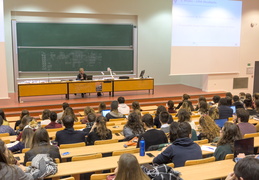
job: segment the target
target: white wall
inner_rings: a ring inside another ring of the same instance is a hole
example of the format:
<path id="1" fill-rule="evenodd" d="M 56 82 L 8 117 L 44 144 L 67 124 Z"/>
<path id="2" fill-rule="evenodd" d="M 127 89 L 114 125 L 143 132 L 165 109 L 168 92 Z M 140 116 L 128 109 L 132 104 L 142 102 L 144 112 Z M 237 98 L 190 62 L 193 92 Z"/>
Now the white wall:
<path id="1" fill-rule="evenodd" d="M 20 17 L 19 13 L 24 12 L 26 13 L 31 12 L 35 15 L 35 13 L 53 13 L 66 19 L 72 14 L 76 14 L 99 15 L 102 17 L 109 15 L 119 16 L 124 15 L 136 17 L 136 21 L 138 29 L 138 70 L 146 69 L 146 74 L 155 78 L 155 84 L 175 84 L 180 83 L 200 88 L 204 90 L 211 91 L 226 90 L 235 93 L 242 91 L 248 92 L 252 92 L 253 86 L 253 77 L 250 75 L 246 75 L 246 66 L 248 62 L 253 65 L 255 61 L 259 60 L 259 53 L 257 53 L 259 48 L 259 0 L 249 1 L 243 0 L 243 10 L 240 55 L 240 62 L 238 62 L 240 67 L 240 74 L 220 75 L 206 75 L 184 76 L 169 76 L 170 72 L 171 40 L 171 14 L 172 4 L 171 0 L 133 0 L 129 1 L 117 0 L 56 0 L 24 0 L 20 1 L 14 0 L 5 0 L 4 8 L 5 10 L 5 28 L 6 50 L 6 63 L 8 75 L 7 76 L 9 92 L 13 92 L 14 88 L 13 79 L 12 37 L 11 36 L 11 19 Z M 249 77 L 249 87 L 246 89 L 232 90 L 234 77 Z M 54 14 L 49 14 L 47 20 L 52 20 L 56 18 L 50 16 Z M 249 27 L 251 23 L 258 24 L 253 28 Z M 29 17 L 38 20 L 37 17 Z"/>

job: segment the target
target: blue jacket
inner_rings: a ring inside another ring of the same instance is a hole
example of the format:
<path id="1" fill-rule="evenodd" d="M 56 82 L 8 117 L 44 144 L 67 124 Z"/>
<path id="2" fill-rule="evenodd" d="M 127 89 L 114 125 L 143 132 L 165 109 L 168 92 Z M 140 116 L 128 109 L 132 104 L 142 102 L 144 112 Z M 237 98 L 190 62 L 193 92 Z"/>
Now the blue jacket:
<path id="1" fill-rule="evenodd" d="M 202 157 L 202 153 L 201 149 L 199 145 L 195 143 L 189 138 L 177 138 L 173 143 L 173 144 L 168 147 L 160 154 L 156 157 L 154 158 L 153 163 L 161 164 L 165 164 L 173 162 L 175 166 L 175 167 L 179 167 L 184 166 L 185 162 L 185 161 L 190 160 L 201 159 Z"/>

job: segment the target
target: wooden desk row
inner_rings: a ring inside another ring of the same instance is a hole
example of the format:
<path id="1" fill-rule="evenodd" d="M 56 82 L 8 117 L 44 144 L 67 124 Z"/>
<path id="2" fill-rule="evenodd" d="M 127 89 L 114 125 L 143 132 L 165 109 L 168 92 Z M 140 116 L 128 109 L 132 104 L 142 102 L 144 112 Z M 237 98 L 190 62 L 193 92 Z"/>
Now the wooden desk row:
<path id="1" fill-rule="evenodd" d="M 154 78 L 141 79 L 137 78 L 135 79 L 119 79 L 99 80 L 95 80 L 75 81 L 71 81 L 43 83 L 20 84 L 18 84 L 18 100 L 20 103 L 20 97 L 36 96 L 53 95 L 65 95 L 69 100 L 69 94 L 82 93 L 108 92 L 114 97 L 114 92 L 121 91 L 147 90 L 152 90 L 154 95 Z"/>

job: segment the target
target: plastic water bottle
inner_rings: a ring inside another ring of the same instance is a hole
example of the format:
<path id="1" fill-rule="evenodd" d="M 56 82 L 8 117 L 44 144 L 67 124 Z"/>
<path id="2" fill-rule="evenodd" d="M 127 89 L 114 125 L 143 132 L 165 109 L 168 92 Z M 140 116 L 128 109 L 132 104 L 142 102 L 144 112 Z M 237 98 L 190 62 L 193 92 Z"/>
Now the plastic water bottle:
<path id="1" fill-rule="evenodd" d="M 143 137 L 142 137 L 139 143 L 140 151 L 140 156 L 145 156 L 145 141 Z"/>

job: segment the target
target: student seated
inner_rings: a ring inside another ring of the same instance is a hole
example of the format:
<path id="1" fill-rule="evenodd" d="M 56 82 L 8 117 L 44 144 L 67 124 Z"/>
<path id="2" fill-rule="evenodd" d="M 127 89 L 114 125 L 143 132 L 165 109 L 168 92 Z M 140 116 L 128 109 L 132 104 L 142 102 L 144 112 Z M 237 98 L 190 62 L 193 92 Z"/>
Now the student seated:
<path id="1" fill-rule="evenodd" d="M 187 102 L 192 112 L 193 110 L 194 112 L 194 109 L 191 101 L 187 100 L 191 98 L 190 97 L 188 94 L 183 94 L 182 99 L 183 99 L 182 102 L 180 102 L 176 108 L 177 109 L 178 109 L 182 106 L 183 102 Z"/>
<path id="2" fill-rule="evenodd" d="M 150 180 L 150 179 L 141 169 L 137 159 L 134 155 L 127 153 L 121 155 L 118 162 L 118 166 L 115 170 L 115 176 L 114 180 L 134 180 L 132 179 L 139 180 Z M 114 174 L 113 177 L 109 178 L 110 179 L 114 177 Z"/>
<path id="3" fill-rule="evenodd" d="M 86 122 L 86 128 L 82 130 L 87 134 L 85 135 L 88 135 L 94 124 L 96 120 L 96 114 L 94 113 L 89 113 L 88 116 L 88 122 Z"/>
<path id="4" fill-rule="evenodd" d="M 3 119 L 3 125 L 8 125 L 9 127 L 9 123 L 6 118 L 4 111 L 1 109 L 0 110 L 0 115 Z M 15 129 L 14 128 L 14 130 L 15 130 Z"/>
<path id="5" fill-rule="evenodd" d="M 0 116 L 0 134 L 7 133 L 9 133 L 11 135 L 15 135 L 16 134 L 14 130 L 9 126 L 7 125 L 3 125 L 4 119 L 3 120 L 2 116 Z"/>
<path id="6" fill-rule="evenodd" d="M 125 125 L 123 129 L 123 134 L 126 140 L 129 140 L 136 136 L 140 136 L 139 135 L 144 133 L 144 128 L 140 120 L 141 117 L 140 116 L 137 112 L 132 112 L 134 113 L 129 114 L 127 123 Z"/>
<path id="7" fill-rule="evenodd" d="M 169 128 L 170 124 L 168 124 L 170 116 L 170 115 L 169 113 L 165 111 L 166 112 L 161 112 L 159 115 L 159 121 L 160 121 L 162 125 L 161 126 L 161 130 L 165 133 L 169 133 Z"/>
<path id="8" fill-rule="evenodd" d="M 24 166 L 20 165 L 12 165 L 10 162 L 10 160 L 8 154 L 8 150 L 6 147 L 5 143 L 0 139 L 0 176 L 1 180 L 33 180 L 34 178 L 29 174 L 24 172 L 25 168 Z"/>
<path id="9" fill-rule="evenodd" d="M 235 106 L 236 109 L 240 108 L 244 108 L 243 104 L 241 101 L 240 103 L 239 96 L 235 95 L 234 97 L 233 95 L 233 104 L 231 105 Z"/>
<path id="10" fill-rule="evenodd" d="M 120 97 L 117 99 L 119 104 L 118 107 L 118 111 L 123 114 L 129 114 L 130 113 L 130 109 L 128 105 L 126 104 L 125 103 L 125 98 L 124 97 Z"/>
<path id="11" fill-rule="evenodd" d="M 63 144 L 68 144 L 84 142 L 86 143 L 86 139 L 85 137 L 86 133 L 82 131 L 75 131 L 73 127 L 74 125 L 74 121 L 75 121 L 72 116 L 65 116 L 63 119 L 63 123 L 65 127 L 65 129 L 57 132 L 55 141 L 59 142 L 58 143 L 58 145 Z"/>
<path id="12" fill-rule="evenodd" d="M 24 117 L 25 116 L 29 116 L 29 111 L 27 110 L 22 110 L 21 114 L 20 115 L 20 120 L 17 120 L 14 127 L 14 130 L 17 130 L 17 127 L 21 124 L 23 116 Z"/>
<path id="13" fill-rule="evenodd" d="M 251 99 L 245 99 L 244 102 L 245 107 L 247 112 L 248 112 L 250 116 L 257 115 L 258 114 L 254 108 L 253 110 L 253 106 L 252 108 L 253 104 Z"/>
<path id="14" fill-rule="evenodd" d="M 200 117 L 199 122 L 201 129 L 199 136 L 200 138 L 198 139 L 207 139 L 210 141 L 208 142 L 213 142 L 214 139 L 218 137 L 219 137 L 220 133 L 220 129 L 218 125 L 214 122 L 214 120 L 210 118 L 210 116 L 205 115 Z"/>
<path id="15" fill-rule="evenodd" d="M 259 159 L 252 157 L 245 157 L 237 162 L 234 167 L 234 172 L 229 174 L 225 180 L 258 180 L 259 178 Z"/>
<path id="16" fill-rule="evenodd" d="M 175 167 L 179 167 L 184 166 L 185 162 L 185 161 L 190 160 L 201 159 L 202 157 L 202 153 L 201 149 L 199 145 L 193 142 L 191 138 L 191 127 L 188 122 L 183 122 L 181 123 L 180 123 L 178 128 L 177 131 L 178 139 L 177 139 L 160 154 L 156 157 L 153 159 L 153 163 L 161 164 L 165 164 L 173 162 L 175 166 Z"/>
<path id="17" fill-rule="evenodd" d="M 238 108 L 236 112 L 237 114 L 237 118 L 236 120 L 238 124 L 238 126 L 242 135 L 243 138 L 244 134 L 256 133 L 256 127 L 248 122 L 249 120 L 249 114 L 245 109 L 241 108 L 239 110 Z"/>
<path id="18" fill-rule="evenodd" d="M 112 139 L 112 134 L 111 130 L 107 129 L 106 125 L 106 121 L 105 117 L 101 116 L 99 116 L 96 120 L 96 121 L 91 130 L 87 138 L 87 144 L 92 145 L 94 145 L 94 142 L 97 140 L 105 140 Z"/>
<path id="19" fill-rule="evenodd" d="M 48 133 L 45 128 L 39 127 L 35 132 L 32 141 L 32 145 L 31 149 L 27 152 L 25 154 L 24 163 L 26 166 L 26 162 L 30 161 L 38 154 L 49 154 L 49 155 L 53 160 L 56 158 L 60 159 L 60 163 L 61 162 L 61 158 L 58 146 L 50 145 L 50 141 Z"/>
<path id="20" fill-rule="evenodd" d="M 56 123 L 57 117 L 57 113 L 55 112 L 51 112 L 50 114 L 50 118 L 51 122 L 46 126 L 45 125 L 45 129 L 51 129 L 58 128 L 62 128 L 62 125 L 58 123 Z"/>
<path id="21" fill-rule="evenodd" d="M 45 109 L 42 114 L 42 121 L 39 123 L 42 125 L 47 125 L 51 122 L 50 117 L 50 112 L 52 112 L 48 109 Z"/>
<path id="22" fill-rule="evenodd" d="M 106 118 L 108 122 L 110 119 L 125 118 L 125 115 L 124 115 L 118 111 L 118 105 L 119 105 L 118 101 L 112 101 L 111 104 L 111 113 L 110 111 L 107 115 L 106 113 Z"/>
<path id="23" fill-rule="evenodd" d="M 152 115 L 148 114 L 145 114 L 142 118 L 143 126 L 144 124 L 145 133 L 139 136 L 138 142 L 137 144 L 137 148 L 139 148 L 139 143 L 142 138 L 143 137 L 145 141 L 145 149 L 147 150 L 150 146 L 155 145 L 166 143 L 168 143 L 168 140 L 164 132 L 160 130 L 154 129 L 153 126 L 154 126 L 153 119 Z"/>
<path id="24" fill-rule="evenodd" d="M 89 106 L 86 106 L 84 109 L 84 115 L 85 117 L 79 121 L 83 124 L 86 124 L 88 121 L 88 114 L 92 113 L 96 114 L 95 113 L 94 109 Z"/>
<path id="25" fill-rule="evenodd" d="M 167 103 L 168 108 L 168 112 L 171 113 L 177 113 L 176 109 L 175 111 L 174 102 L 171 100 L 170 99 Z"/>
<path id="26" fill-rule="evenodd" d="M 57 114 L 57 120 L 60 120 L 63 115 L 64 112 L 67 107 L 69 107 L 69 104 L 66 102 L 65 101 L 62 105 L 62 107 L 63 111 L 58 113 Z"/>
<path id="27" fill-rule="evenodd" d="M 159 114 L 162 112 L 167 112 L 166 108 L 165 107 L 165 106 L 160 105 L 159 107 L 158 105 L 156 112 L 154 120 L 154 125 L 158 128 L 160 128 L 161 127 L 161 123 L 159 119 Z M 172 116 L 170 115 L 169 114 L 169 118 L 167 123 L 170 124 L 174 121 Z"/>
<path id="28" fill-rule="evenodd" d="M 214 153 L 216 160 L 224 160 L 226 155 L 229 154 L 233 154 L 234 150 L 234 141 L 237 140 L 242 139 L 242 136 L 240 132 L 239 127 L 235 124 L 230 122 L 226 122 L 223 127 L 220 134 L 220 138 L 217 144 L 217 147 Z"/>
<path id="29" fill-rule="evenodd" d="M 230 117 L 232 117 L 233 113 L 233 109 L 228 106 L 227 99 L 225 98 L 221 98 L 219 102 L 219 108 L 218 106 L 219 114 L 219 119 L 226 119 Z"/>

